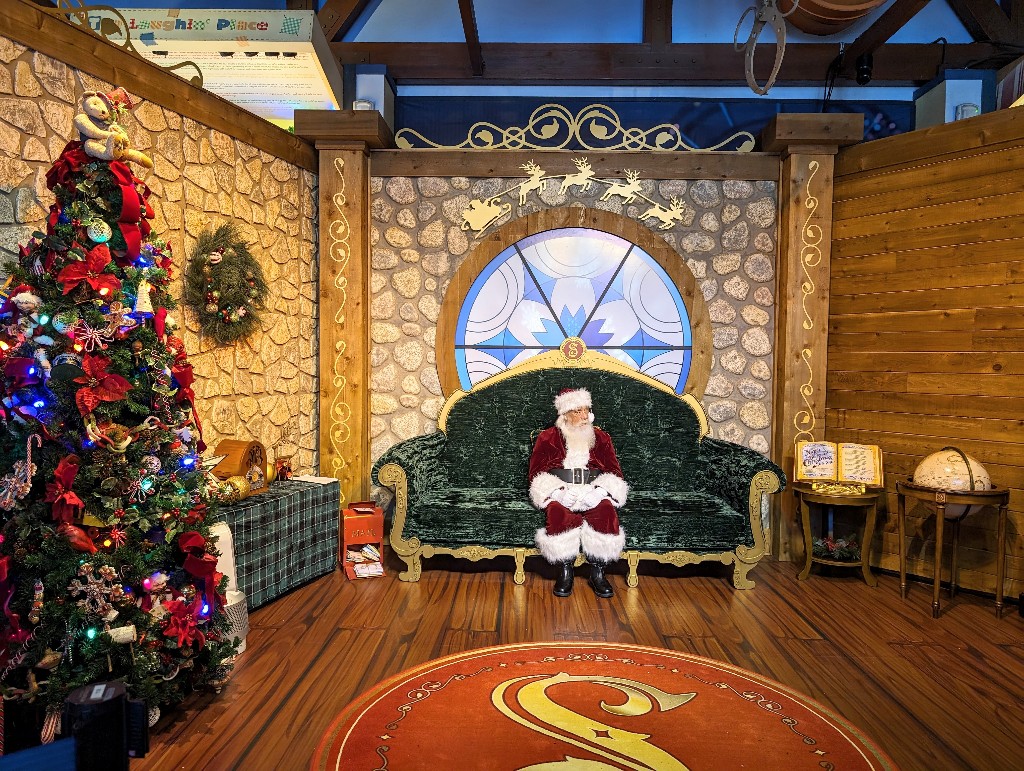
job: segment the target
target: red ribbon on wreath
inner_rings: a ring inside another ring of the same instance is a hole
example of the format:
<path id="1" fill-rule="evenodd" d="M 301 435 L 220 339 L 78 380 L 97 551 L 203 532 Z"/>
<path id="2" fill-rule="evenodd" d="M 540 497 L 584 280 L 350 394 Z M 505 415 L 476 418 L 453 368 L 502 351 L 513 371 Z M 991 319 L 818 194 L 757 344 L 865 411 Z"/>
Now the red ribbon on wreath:
<path id="1" fill-rule="evenodd" d="M 121 288 L 121 283 L 117 277 L 103 271 L 112 259 L 109 248 L 104 244 L 100 244 L 87 252 L 85 261 L 74 261 L 64 267 L 57 276 L 57 281 L 63 285 L 63 294 L 67 295 L 84 281 L 94 290 L 105 296 L 110 296 Z"/>
<path id="2" fill-rule="evenodd" d="M 74 480 L 79 470 L 80 459 L 74 454 L 61 459 L 55 471 L 55 481 L 47 483 L 47 491 L 44 501 L 53 504 L 52 509 L 53 520 L 64 523 L 72 523 L 75 515 L 84 509 L 85 504 L 72 489 Z"/>
<path id="3" fill-rule="evenodd" d="M 83 361 L 82 368 L 85 373 L 82 377 L 75 378 L 73 382 L 83 384 L 76 394 L 75 399 L 81 415 L 85 416 L 92 412 L 101 402 L 120 401 L 132 387 L 128 381 L 122 376 L 106 372 L 106 368 L 110 365 L 111 361 L 107 356 L 94 356 L 86 354 Z"/>

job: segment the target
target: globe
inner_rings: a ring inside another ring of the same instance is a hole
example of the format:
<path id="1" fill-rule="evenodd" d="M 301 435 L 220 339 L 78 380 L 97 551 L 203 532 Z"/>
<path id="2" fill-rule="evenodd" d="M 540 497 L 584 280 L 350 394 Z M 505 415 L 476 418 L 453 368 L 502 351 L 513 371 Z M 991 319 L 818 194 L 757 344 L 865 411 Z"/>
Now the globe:
<path id="1" fill-rule="evenodd" d="M 988 490 L 993 488 L 990 475 L 978 460 L 956 448 L 948 447 L 926 457 L 915 469 L 912 481 L 916 484 L 931 488 L 953 492 L 977 490 Z M 983 507 L 979 505 L 971 506 L 968 511 L 968 505 L 952 505 L 945 508 L 946 519 L 955 519 L 978 511 Z"/>

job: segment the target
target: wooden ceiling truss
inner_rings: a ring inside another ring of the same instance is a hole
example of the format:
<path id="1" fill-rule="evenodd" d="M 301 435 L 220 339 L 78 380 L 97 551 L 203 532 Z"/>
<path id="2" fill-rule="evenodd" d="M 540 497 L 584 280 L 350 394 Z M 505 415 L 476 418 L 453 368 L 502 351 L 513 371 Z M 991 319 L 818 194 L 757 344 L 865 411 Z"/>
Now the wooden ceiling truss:
<path id="1" fill-rule="evenodd" d="M 634 44 L 600 43 L 481 43 L 473 0 L 458 0 L 466 43 L 339 43 L 372 0 L 327 0 L 318 16 L 322 27 L 340 64 L 385 64 L 395 82 L 409 84 L 508 84 L 705 85 L 745 85 L 743 56 L 729 43 L 672 43 L 672 0 L 643 0 L 643 42 Z M 932 80 L 942 68 L 955 69 L 981 65 L 996 69 L 1024 54 L 1024 0 L 947 0 L 976 41 L 969 43 L 888 43 L 930 0 L 896 0 L 844 52 L 838 80 L 853 80 L 856 59 L 864 53 L 873 56 L 873 84 L 916 85 Z M 789 42 L 775 86 L 821 84 L 840 51 L 836 43 Z M 772 70 L 776 47 L 768 42 L 758 46 L 755 57 L 755 74 L 762 77 Z"/>

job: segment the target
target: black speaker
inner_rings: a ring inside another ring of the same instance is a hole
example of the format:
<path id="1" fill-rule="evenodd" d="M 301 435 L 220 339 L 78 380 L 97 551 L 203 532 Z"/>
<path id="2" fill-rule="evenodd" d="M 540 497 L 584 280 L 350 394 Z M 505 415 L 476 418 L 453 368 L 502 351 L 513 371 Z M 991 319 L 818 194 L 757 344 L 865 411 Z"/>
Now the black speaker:
<path id="1" fill-rule="evenodd" d="M 148 730 L 147 711 L 144 702 L 128 700 L 124 683 L 118 681 L 87 685 L 71 692 L 65 702 L 62 715 L 62 734 L 75 736 L 77 768 L 86 771 L 128 771 L 130 756 L 143 757 L 148 750 Z"/>

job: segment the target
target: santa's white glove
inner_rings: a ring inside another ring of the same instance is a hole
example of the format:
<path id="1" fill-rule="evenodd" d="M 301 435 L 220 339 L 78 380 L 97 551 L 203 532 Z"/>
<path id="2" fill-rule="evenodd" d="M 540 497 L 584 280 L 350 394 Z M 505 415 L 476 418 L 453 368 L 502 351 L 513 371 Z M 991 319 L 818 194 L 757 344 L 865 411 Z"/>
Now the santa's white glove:
<path id="1" fill-rule="evenodd" d="M 609 497 L 607 491 L 597 486 L 592 485 L 584 491 L 577 504 L 578 510 L 586 511 L 594 508 L 599 505 L 602 500 Z"/>
<path id="2" fill-rule="evenodd" d="M 567 508 L 572 509 L 578 502 L 579 497 L 578 488 L 571 486 L 565 486 L 552 491 L 548 500 L 557 502 Z"/>

